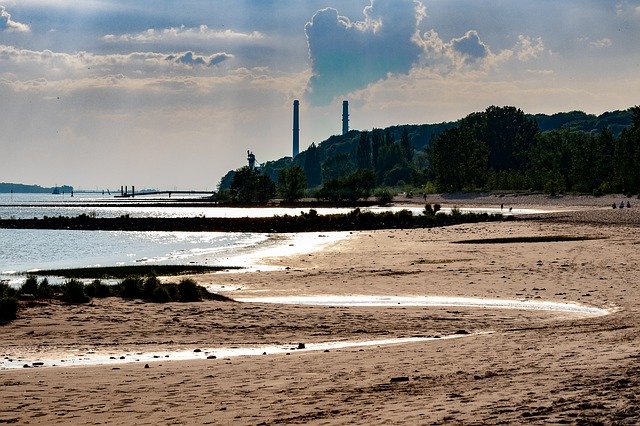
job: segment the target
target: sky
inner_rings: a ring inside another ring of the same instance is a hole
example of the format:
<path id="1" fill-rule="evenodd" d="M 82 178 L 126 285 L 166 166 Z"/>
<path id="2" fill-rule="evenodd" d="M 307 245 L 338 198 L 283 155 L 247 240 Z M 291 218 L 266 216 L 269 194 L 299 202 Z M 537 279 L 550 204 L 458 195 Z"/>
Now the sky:
<path id="1" fill-rule="evenodd" d="M 492 105 L 513 105 L 531 114 L 578 110 L 596 114 L 640 104 L 640 0 L 211 0 L 156 1 L 110 0 L 0 0 L 0 181 L 49 186 L 67 184 L 79 189 L 114 189 L 126 184 L 137 188 L 214 190 L 226 171 L 245 165 L 247 149 L 253 152 L 260 163 L 292 154 L 292 100 L 300 99 L 300 150 L 341 132 L 342 100 L 349 100 L 351 129 L 366 130 L 400 124 L 421 124 L 455 120 Z"/>

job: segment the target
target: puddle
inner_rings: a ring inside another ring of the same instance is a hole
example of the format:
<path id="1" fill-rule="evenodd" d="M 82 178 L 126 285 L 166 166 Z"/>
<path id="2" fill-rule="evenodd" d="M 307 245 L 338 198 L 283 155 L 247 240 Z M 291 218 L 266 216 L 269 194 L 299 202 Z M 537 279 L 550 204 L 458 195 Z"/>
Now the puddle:
<path id="1" fill-rule="evenodd" d="M 548 311 L 577 314 L 591 316 L 599 316 L 609 314 L 611 310 L 574 303 L 566 303 L 546 301 L 494 299 L 432 296 L 386 296 L 364 295 L 309 295 L 304 296 L 256 297 L 247 297 L 234 299 L 240 302 L 305 305 L 351 307 L 361 306 L 366 307 L 416 306 L 435 307 L 467 307 L 497 309 L 514 309 Z"/>
<path id="2" fill-rule="evenodd" d="M 488 332 L 467 334 L 458 334 L 443 336 L 421 336 L 360 341 L 342 341 L 281 345 L 271 345 L 255 347 L 213 348 L 203 348 L 181 351 L 163 351 L 147 353 L 93 354 L 69 356 L 50 354 L 43 358 L 26 358 L 4 359 L 0 360 L 0 370 L 5 369 L 52 367 L 115 365 L 135 362 L 140 363 L 149 363 L 167 361 L 177 361 L 209 359 L 213 361 L 227 358 L 243 356 L 259 356 L 317 351 L 325 351 L 350 348 L 391 345 L 461 338 L 474 335 L 488 334 Z"/>

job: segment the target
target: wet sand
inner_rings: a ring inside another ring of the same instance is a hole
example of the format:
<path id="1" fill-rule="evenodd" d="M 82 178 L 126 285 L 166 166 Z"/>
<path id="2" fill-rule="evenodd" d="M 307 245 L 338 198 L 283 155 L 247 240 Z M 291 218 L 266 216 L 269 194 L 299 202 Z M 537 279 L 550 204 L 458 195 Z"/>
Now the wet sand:
<path id="1" fill-rule="evenodd" d="M 267 262 L 290 269 L 250 273 L 216 274 L 196 277 L 203 285 L 224 286 L 225 294 L 237 298 L 319 295 L 445 296 L 577 303 L 611 310 L 608 315 L 596 316 L 549 311 L 473 307 L 377 306 L 346 307 L 211 302 L 157 305 L 111 299 L 94 301 L 91 306 L 39 305 L 26 308 L 16 322 L 2 327 L 1 355 L 17 358 L 106 353 L 115 356 L 157 351 L 162 357 L 155 361 L 84 367 L 58 367 L 0 370 L 0 387 L 3 400 L 0 422 L 28 423 L 187 424 L 398 424 L 595 423 L 637 424 L 640 420 L 640 289 L 638 282 L 640 267 L 640 209 L 610 211 L 594 203 L 568 212 L 538 220 L 475 224 L 432 229 L 356 232 L 321 252 L 289 258 L 271 258 Z M 292 350 L 284 354 L 178 361 L 163 356 L 174 350 L 194 350 L 210 347 L 246 347 L 270 344 L 291 345 Z M 295 350 L 299 343 L 450 335 L 463 330 L 472 334 L 456 339 L 314 351 Z M 583 241 L 498 244 L 455 244 L 462 239 L 554 235 L 594 237 Z"/>

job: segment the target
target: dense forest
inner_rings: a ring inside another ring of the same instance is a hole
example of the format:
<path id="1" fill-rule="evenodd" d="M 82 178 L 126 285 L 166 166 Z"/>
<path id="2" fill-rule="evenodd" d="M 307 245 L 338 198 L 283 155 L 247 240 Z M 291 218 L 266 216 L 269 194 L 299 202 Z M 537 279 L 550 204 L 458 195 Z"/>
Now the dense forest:
<path id="1" fill-rule="evenodd" d="M 229 172 L 219 183 L 220 194 L 236 201 L 259 201 L 255 198 L 237 197 L 250 176 L 264 188 L 262 199 L 279 194 L 290 200 L 307 195 L 328 199 L 355 199 L 372 194 L 373 188 L 388 188 L 410 192 L 440 192 L 521 190 L 544 191 L 551 194 L 564 192 L 637 194 L 640 189 L 640 106 L 623 111 L 608 112 L 597 116 L 578 111 L 548 115 L 528 115 L 516 108 L 491 106 L 484 111 L 473 113 L 456 122 L 433 124 L 396 126 L 368 131 L 351 131 L 345 135 L 333 136 L 318 144 L 314 143 L 294 159 L 289 157 L 267 162 L 254 172 L 245 168 Z M 294 190 L 283 176 L 297 176 Z"/>

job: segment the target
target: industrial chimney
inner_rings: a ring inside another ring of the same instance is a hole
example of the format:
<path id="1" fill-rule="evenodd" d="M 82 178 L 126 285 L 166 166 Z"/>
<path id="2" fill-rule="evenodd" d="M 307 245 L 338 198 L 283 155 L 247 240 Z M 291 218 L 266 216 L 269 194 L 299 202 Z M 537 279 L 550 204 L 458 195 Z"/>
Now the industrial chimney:
<path id="1" fill-rule="evenodd" d="M 295 158 L 299 153 L 299 101 L 294 99 L 293 106 L 293 158 Z"/>
<path id="2" fill-rule="evenodd" d="M 348 101 L 344 99 L 343 103 L 342 124 L 342 135 L 348 134 L 349 130 L 349 118 L 348 105 Z"/>

